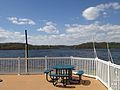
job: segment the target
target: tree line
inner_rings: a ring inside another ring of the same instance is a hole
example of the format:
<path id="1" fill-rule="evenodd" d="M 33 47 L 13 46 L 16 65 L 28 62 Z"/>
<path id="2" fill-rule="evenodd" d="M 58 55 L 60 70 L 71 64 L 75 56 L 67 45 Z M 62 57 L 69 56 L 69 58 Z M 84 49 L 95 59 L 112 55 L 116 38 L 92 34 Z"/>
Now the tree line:
<path id="1" fill-rule="evenodd" d="M 29 43 L 28 48 L 29 50 L 33 50 L 44 49 L 93 49 L 93 43 L 91 42 L 87 42 L 89 43 L 84 43 L 77 45 L 65 46 L 67 45 L 30 45 Z M 24 50 L 25 48 L 25 44 L 23 43 L 0 43 L 0 50 Z M 102 49 L 107 48 L 107 43 L 105 42 L 98 42 L 100 43 L 96 42 L 95 43 L 95 47 L 98 48 L 104 48 Z M 120 43 L 112 42 L 109 43 L 109 48 L 120 48 Z"/>

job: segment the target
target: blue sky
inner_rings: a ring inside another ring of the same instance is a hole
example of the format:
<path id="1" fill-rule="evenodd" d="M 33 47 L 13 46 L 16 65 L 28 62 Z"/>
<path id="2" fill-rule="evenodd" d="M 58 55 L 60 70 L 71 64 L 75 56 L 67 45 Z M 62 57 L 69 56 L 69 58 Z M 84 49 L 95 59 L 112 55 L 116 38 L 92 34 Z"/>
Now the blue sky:
<path id="1" fill-rule="evenodd" d="M 20 42 L 24 43 L 25 42 L 24 35 L 24 30 L 27 29 L 29 35 L 28 40 L 30 44 L 45 45 L 70 45 L 83 43 L 92 41 L 94 36 L 95 41 L 101 42 L 105 41 L 112 42 L 120 42 L 120 21 L 118 20 L 120 17 L 120 1 L 118 0 L 66 0 L 8 0 L 0 0 L 0 43 L 7 42 Z"/>

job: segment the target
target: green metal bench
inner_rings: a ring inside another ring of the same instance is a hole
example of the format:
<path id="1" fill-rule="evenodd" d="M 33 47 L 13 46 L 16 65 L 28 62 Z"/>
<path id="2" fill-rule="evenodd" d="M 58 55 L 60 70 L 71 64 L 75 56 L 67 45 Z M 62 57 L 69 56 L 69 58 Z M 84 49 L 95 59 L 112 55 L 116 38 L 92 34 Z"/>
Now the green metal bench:
<path id="1" fill-rule="evenodd" d="M 69 77 L 69 75 L 63 74 L 64 75 L 59 74 L 61 75 L 57 74 L 50 74 L 50 76 L 57 77 Z"/>
<path id="2" fill-rule="evenodd" d="M 83 70 L 79 70 L 75 75 L 78 75 L 79 77 L 79 82 L 80 84 L 81 77 L 84 73 L 84 71 Z"/>
<path id="3" fill-rule="evenodd" d="M 53 72 L 53 69 L 47 69 L 49 70 L 45 70 L 44 73 L 46 74 L 51 73 L 52 70 Z"/>
<path id="4" fill-rule="evenodd" d="M 51 72 L 54 70 L 52 69 L 47 69 L 49 70 L 45 70 L 44 72 L 46 75 L 46 79 L 49 83 L 50 82 L 52 81 L 48 79 L 48 75 L 51 75 Z"/>

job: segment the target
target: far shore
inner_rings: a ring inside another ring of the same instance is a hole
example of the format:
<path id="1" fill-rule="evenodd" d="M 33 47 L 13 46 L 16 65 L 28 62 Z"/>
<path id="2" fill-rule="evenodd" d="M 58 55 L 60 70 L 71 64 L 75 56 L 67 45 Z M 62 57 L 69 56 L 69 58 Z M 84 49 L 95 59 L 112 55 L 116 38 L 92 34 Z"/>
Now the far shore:
<path id="1" fill-rule="evenodd" d="M 93 43 L 91 42 L 87 42 L 89 43 L 84 43 L 77 45 L 34 45 L 28 44 L 28 49 L 31 50 L 47 49 L 93 49 Z M 0 43 L 0 50 L 25 50 L 25 43 Z M 107 47 L 107 43 L 105 42 L 95 42 L 95 47 L 98 49 L 106 49 Z M 120 42 L 110 42 L 109 45 L 110 50 L 112 48 L 118 48 L 116 49 L 120 48 Z"/>

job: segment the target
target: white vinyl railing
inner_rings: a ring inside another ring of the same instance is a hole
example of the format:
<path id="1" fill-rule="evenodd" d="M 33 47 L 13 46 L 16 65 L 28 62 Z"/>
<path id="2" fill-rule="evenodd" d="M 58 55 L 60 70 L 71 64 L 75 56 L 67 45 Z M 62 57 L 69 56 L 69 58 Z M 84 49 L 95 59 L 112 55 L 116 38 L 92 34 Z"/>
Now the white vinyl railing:
<path id="1" fill-rule="evenodd" d="M 113 64 L 110 63 L 110 67 L 108 68 L 110 68 L 109 73 L 110 73 L 110 77 L 109 80 L 110 78 L 110 83 L 109 83 L 111 88 L 114 90 L 120 90 L 120 66 Z"/>
<path id="2" fill-rule="evenodd" d="M 120 66 L 115 64 L 113 64 L 110 62 L 105 61 L 97 58 L 88 58 L 72 57 L 49 57 L 45 56 L 47 57 L 25 58 L 0 58 L 0 74 L 36 74 L 43 73 L 44 71 L 44 70 L 52 68 L 52 66 L 57 65 L 74 65 L 75 67 L 75 71 L 82 70 L 84 70 L 86 76 L 87 75 L 88 75 L 100 80 L 104 85 L 108 87 L 108 90 L 120 90 Z"/>
<path id="3" fill-rule="evenodd" d="M 95 76 L 96 74 L 96 62 L 94 58 L 85 58 L 75 57 L 71 57 L 72 59 L 72 65 L 76 66 L 75 67 L 75 71 L 84 70 L 85 74 L 91 76 Z"/>
<path id="4" fill-rule="evenodd" d="M 103 84 L 109 88 L 108 90 L 120 90 L 120 65 L 118 65 L 114 64 L 109 61 L 108 62 L 100 59 L 96 59 L 96 78 L 100 80 Z"/>
<path id="5" fill-rule="evenodd" d="M 109 83 L 108 79 L 109 77 L 109 73 L 108 75 L 109 71 L 109 62 L 104 61 L 96 58 L 95 61 L 96 59 L 96 75 L 97 79 L 98 79 L 107 86 L 110 85 L 107 83 Z"/>
<path id="6" fill-rule="evenodd" d="M 65 64 L 71 65 L 71 58 L 69 57 L 37 57 L 39 58 L 35 57 L 37 58 L 0 58 L 0 74 L 32 74 L 43 73 L 44 71 L 44 70 L 52 68 L 52 66 L 59 64 L 60 65 L 67 65 Z"/>

